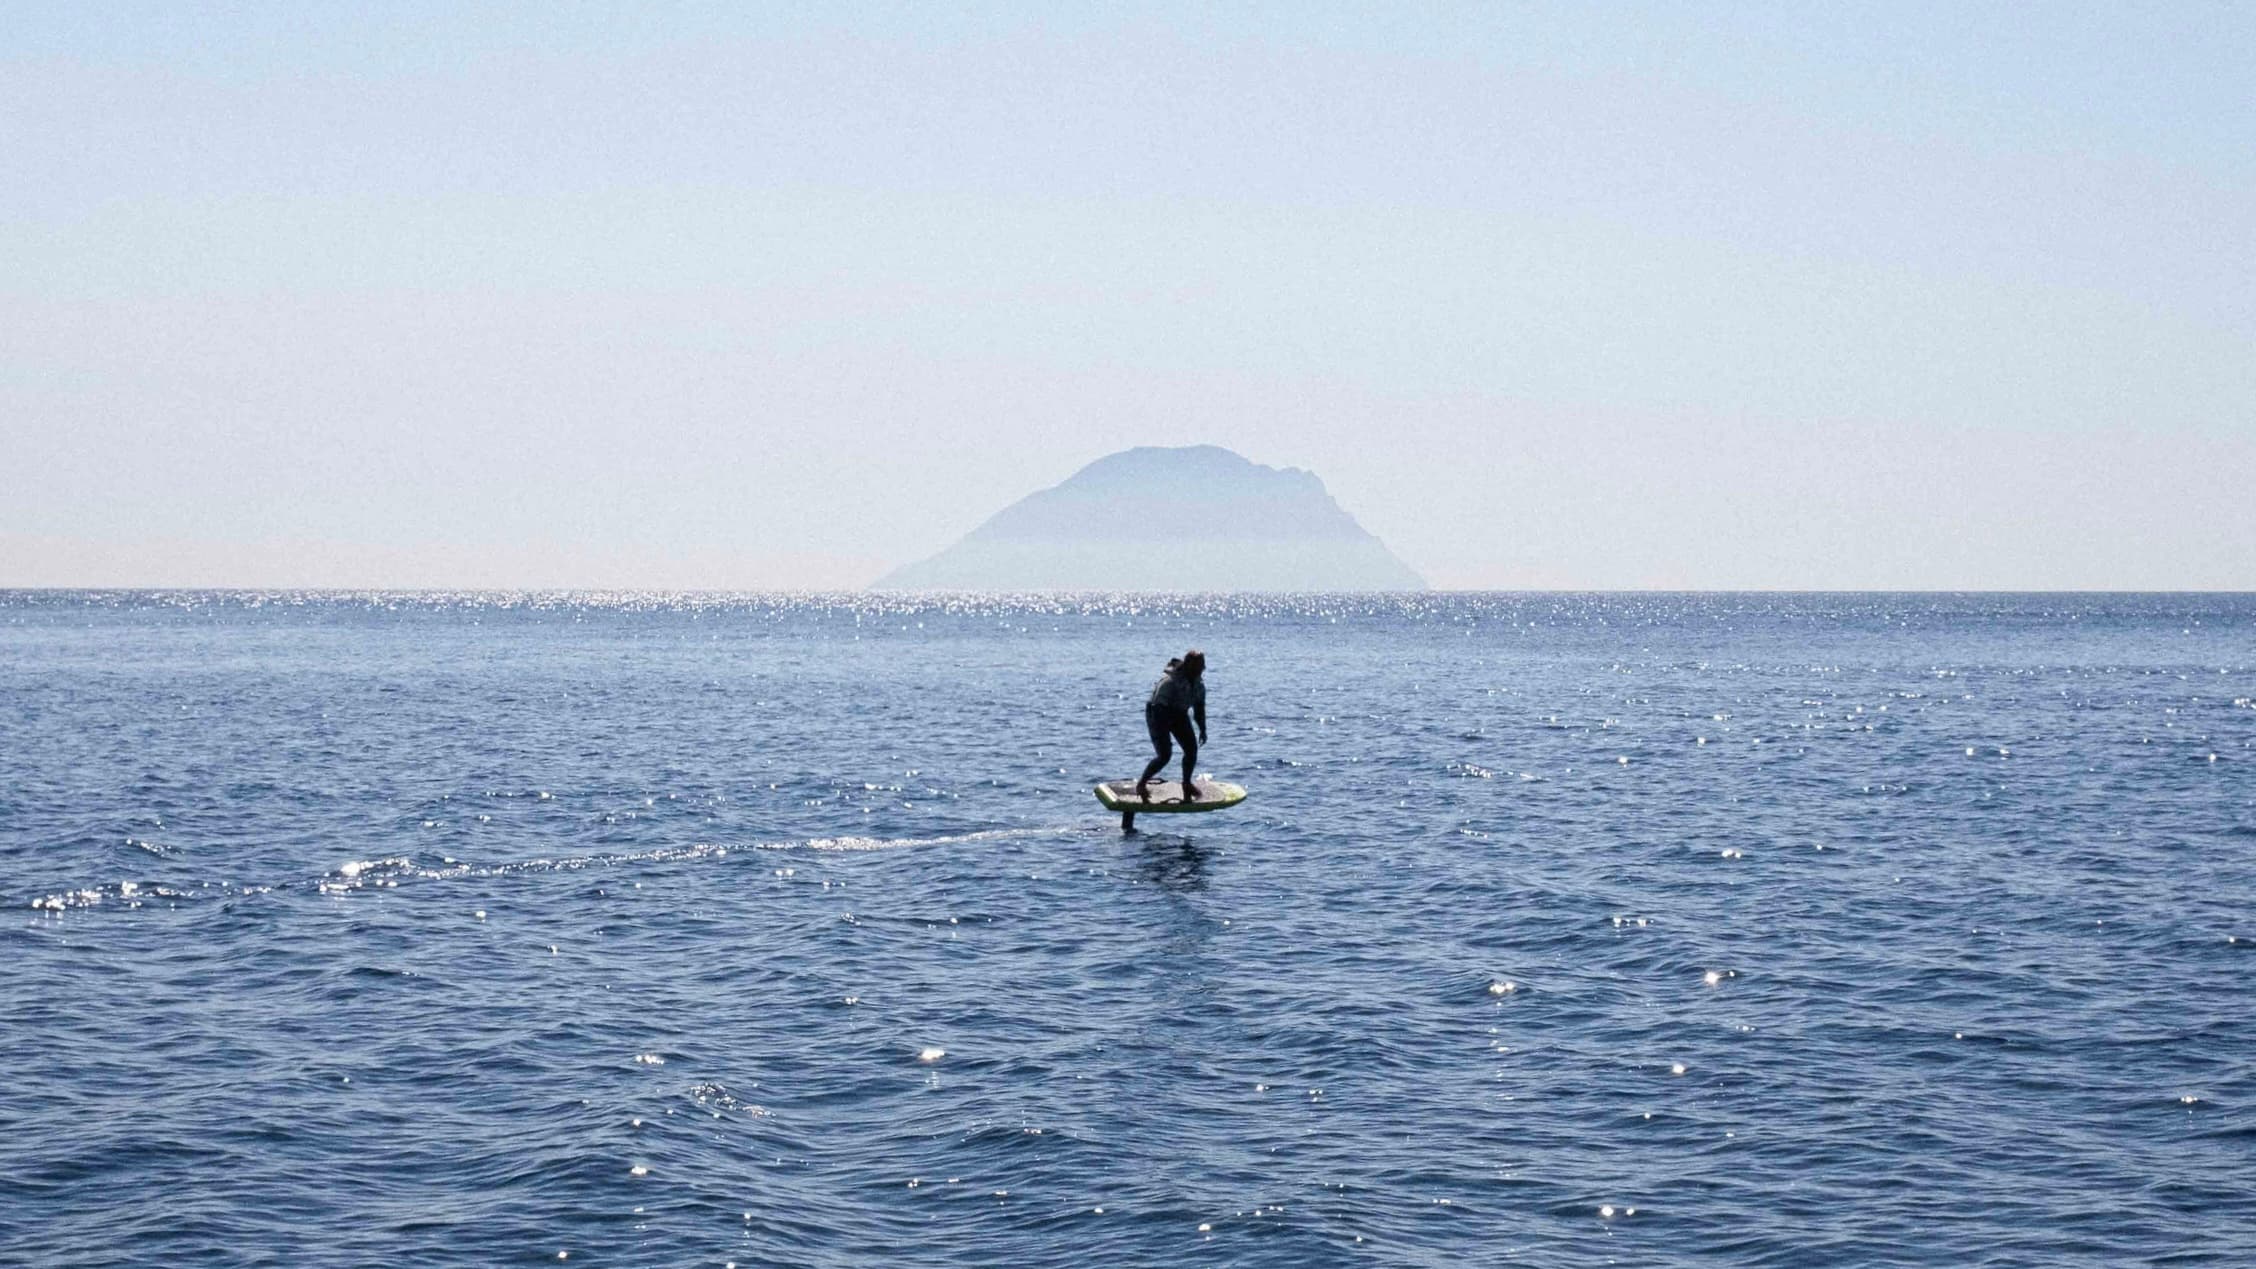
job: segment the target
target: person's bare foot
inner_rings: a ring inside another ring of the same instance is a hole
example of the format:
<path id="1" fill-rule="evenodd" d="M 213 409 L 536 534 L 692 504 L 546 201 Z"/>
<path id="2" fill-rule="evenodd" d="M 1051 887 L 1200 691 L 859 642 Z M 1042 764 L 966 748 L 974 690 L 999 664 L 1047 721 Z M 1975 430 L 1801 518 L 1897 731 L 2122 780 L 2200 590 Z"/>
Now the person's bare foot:
<path id="1" fill-rule="evenodd" d="M 1147 783 L 1143 781 L 1139 781 L 1136 786 L 1136 791 L 1139 799 L 1145 802 L 1150 802 L 1150 795 Z"/>
<path id="2" fill-rule="evenodd" d="M 1195 782 L 1185 782 L 1182 795 L 1177 801 L 1188 804 L 1195 803 L 1198 799 Z"/>

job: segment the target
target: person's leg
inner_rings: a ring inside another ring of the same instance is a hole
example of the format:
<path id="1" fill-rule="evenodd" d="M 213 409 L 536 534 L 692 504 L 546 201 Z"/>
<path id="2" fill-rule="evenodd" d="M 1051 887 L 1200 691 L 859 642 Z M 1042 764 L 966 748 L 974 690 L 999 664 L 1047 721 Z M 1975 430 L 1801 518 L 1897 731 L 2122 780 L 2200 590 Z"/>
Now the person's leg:
<path id="1" fill-rule="evenodd" d="M 1198 750 L 1198 745 L 1191 718 L 1187 711 L 1180 711 L 1171 721 L 1171 731 L 1176 742 L 1181 746 L 1183 754 L 1183 801 L 1196 801 L 1195 786 L 1193 782 Z"/>
<path id="2" fill-rule="evenodd" d="M 1156 755 L 1147 765 L 1137 782 L 1137 792 L 1140 799 L 1149 800 L 1148 783 L 1172 758 L 1169 730 L 1166 720 L 1156 711 L 1146 708 L 1147 727 Z"/>

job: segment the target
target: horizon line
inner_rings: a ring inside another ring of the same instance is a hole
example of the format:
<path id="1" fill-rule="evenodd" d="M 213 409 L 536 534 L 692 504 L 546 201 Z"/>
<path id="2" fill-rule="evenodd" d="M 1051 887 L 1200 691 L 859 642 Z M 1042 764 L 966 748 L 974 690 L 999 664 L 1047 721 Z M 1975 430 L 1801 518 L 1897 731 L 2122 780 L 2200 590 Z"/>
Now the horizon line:
<path id="1" fill-rule="evenodd" d="M 1445 595 L 2170 595 L 2256 596 L 2256 588 L 2084 587 L 2056 588 L 1974 587 L 1858 588 L 1820 587 L 1430 587 L 1420 590 L 1272 590 L 1268 589 L 1158 590 L 1086 588 L 974 589 L 909 589 L 886 587 L 719 587 L 418 585 L 414 586 L 358 585 L 14 585 L 0 584 L 0 594 L 122 593 L 126 594 L 511 595 L 775 596 L 858 595 L 895 597 L 1140 596 L 1297 596 L 1426 597 Z"/>

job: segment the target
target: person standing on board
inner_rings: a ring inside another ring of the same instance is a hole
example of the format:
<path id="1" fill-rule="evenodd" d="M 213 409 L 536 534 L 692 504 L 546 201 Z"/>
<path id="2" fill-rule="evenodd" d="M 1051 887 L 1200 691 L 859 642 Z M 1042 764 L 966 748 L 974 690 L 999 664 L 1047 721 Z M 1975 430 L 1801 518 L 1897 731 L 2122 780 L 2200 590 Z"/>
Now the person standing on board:
<path id="1" fill-rule="evenodd" d="M 1199 745 L 1205 742 L 1207 730 L 1205 688 L 1202 680 L 1206 662 L 1202 652 L 1193 648 L 1180 659 L 1171 659 L 1144 708 L 1147 727 L 1156 754 L 1137 781 L 1136 790 L 1141 801 L 1150 801 L 1149 782 L 1171 759 L 1171 740 L 1181 745 L 1183 752 L 1182 802 L 1196 802 L 1197 796 L 1193 775 Z M 1196 738 L 1192 735 L 1195 718 Z"/>

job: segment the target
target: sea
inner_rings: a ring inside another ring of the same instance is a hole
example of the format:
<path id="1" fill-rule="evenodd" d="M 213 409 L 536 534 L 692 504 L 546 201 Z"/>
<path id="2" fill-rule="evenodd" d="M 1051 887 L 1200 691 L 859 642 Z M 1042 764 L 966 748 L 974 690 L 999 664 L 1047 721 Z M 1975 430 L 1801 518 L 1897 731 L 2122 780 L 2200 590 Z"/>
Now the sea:
<path id="1" fill-rule="evenodd" d="M 2256 1265 L 2256 596 L 2207 594 L 1558 594 L 1016 596 L 2 591 L 0 617 L 0 1264 L 38 1266 L 1677 1265 Z M 1165 660 L 1206 652 L 1211 733 L 1199 770 L 1250 790 L 1233 810 L 1120 824 L 1091 794 L 1149 756 L 1141 706 Z"/>

